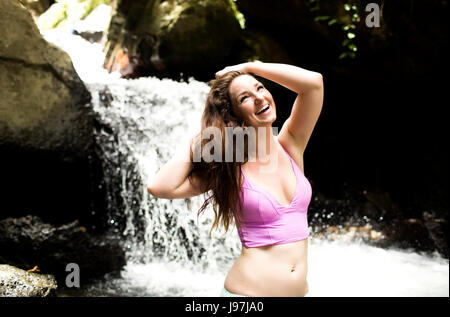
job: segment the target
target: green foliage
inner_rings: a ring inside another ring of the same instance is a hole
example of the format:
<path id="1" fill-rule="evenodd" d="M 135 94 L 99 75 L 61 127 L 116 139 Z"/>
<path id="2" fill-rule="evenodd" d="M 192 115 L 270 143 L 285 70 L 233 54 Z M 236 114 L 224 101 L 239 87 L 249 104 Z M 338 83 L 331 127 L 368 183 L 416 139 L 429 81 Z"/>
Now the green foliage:
<path id="1" fill-rule="evenodd" d="M 107 4 L 111 2 L 111 0 L 56 0 L 56 2 L 45 12 L 40 16 L 38 21 L 38 25 L 41 30 L 52 29 L 77 20 L 83 19 L 89 15 L 95 8 L 101 4 Z"/>
<path id="2" fill-rule="evenodd" d="M 233 11 L 236 18 L 240 25 L 241 29 L 245 29 L 245 18 L 243 14 L 239 11 L 235 2 L 237 1 L 235 0 L 229 0 L 230 6 Z"/>
<path id="3" fill-rule="evenodd" d="M 336 12 L 334 17 L 329 15 L 321 14 L 320 0 L 308 0 L 311 6 L 310 11 L 316 14 L 314 21 L 319 23 L 326 22 L 328 27 L 339 27 L 343 31 L 345 38 L 342 42 L 343 52 L 340 54 L 339 59 L 343 59 L 348 58 L 354 59 L 356 57 L 357 47 L 355 42 L 356 36 L 355 29 L 356 31 L 356 23 L 360 21 L 359 13 L 358 7 L 349 0 L 343 5 L 344 15 L 338 16 L 339 12 L 340 11 Z"/>

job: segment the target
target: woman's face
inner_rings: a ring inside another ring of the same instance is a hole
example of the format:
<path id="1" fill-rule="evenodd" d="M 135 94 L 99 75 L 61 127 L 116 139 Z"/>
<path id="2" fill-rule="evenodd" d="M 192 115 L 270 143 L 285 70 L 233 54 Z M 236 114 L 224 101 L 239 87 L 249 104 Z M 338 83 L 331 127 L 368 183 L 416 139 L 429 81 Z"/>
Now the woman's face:
<path id="1" fill-rule="evenodd" d="M 229 93 L 232 100 L 232 107 L 235 114 L 244 121 L 247 126 L 259 127 L 271 125 L 276 119 L 276 107 L 272 96 L 268 90 L 264 87 L 262 83 L 257 80 L 252 76 L 248 75 L 242 75 L 234 78 L 229 87 Z"/>

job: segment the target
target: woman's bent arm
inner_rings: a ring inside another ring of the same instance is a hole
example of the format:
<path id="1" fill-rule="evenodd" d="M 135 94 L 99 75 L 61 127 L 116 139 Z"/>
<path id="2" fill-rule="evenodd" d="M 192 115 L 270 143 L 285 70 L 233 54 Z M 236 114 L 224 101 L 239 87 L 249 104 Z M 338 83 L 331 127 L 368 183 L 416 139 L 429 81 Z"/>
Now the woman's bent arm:
<path id="1" fill-rule="evenodd" d="M 289 148 L 295 148 L 294 152 L 298 152 L 303 153 L 309 140 L 322 109 L 323 99 L 323 83 L 322 74 L 291 65 L 275 63 L 250 62 L 227 67 L 216 73 L 216 77 L 220 77 L 228 71 L 239 70 L 252 73 L 277 83 L 299 94 L 298 95 L 293 105 L 290 117 L 287 119 L 279 134 L 279 140 Z"/>
<path id="2" fill-rule="evenodd" d="M 220 77 L 229 71 L 238 70 L 254 74 L 263 77 L 279 84 L 299 94 L 302 94 L 312 89 L 319 89 L 322 85 L 322 75 L 316 72 L 307 70 L 296 66 L 286 64 L 276 63 L 250 62 L 226 67 L 222 70 L 216 73 L 216 77 Z"/>
<path id="3" fill-rule="evenodd" d="M 277 83 L 293 91 L 298 93 L 297 97 L 292 107 L 291 114 L 283 126 L 279 134 L 279 141 L 285 144 L 292 144 L 303 153 L 308 143 L 322 109 L 324 88 L 323 90 L 323 79 L 321 74 L 298 67 L 284 64 L 268 63 L 262 63 L 257 62 L 253 63 L 249 63 L 247 67 L 248 71 Z"/>
<path id="4" fill-rule="evenodd" d="M 303 94 L 311 90 L 320 88 L 322 84 L 322 77 L 320 73 L 307 70 L 296 66 L 286 64 L 272 63 L 252 62 L 247 64 L 246 68 L 247 72 L 253 73 L 256 75 L 263 77 L 279 84 L 299 94 Z"/>
<path id="5" fill-rule="evenodd" d="M 188 176 L 192 169 L 192 163 L 190 159 L 190 142 L 182 144 L 175 156 L 162 167 L 154 177 L 151 183 L 147 188 L 148 192 L 152 195 L 159 198 L 173 199 L 178 198 L 186 198 L 196 196 L 202 194 L 198 181 L 193 180 L 193 183 L 189 180 Z"/>

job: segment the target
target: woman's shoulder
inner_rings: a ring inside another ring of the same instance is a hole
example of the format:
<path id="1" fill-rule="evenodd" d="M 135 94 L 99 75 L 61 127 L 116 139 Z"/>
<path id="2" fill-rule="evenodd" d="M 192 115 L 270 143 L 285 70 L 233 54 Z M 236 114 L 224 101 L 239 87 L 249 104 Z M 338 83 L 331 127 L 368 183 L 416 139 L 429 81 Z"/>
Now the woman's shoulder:
<path id="1" fill-rule="evenodd" d="M 292 135 L 291 136 L 287 130 L 282 130 L 278 136 L 275 136 L 277 140 L 284 149 L 295 162 L 297 165 L 301 170 L 303 173 L 303 152 L 301 146 L 295 142 L 295 140 Z"/>

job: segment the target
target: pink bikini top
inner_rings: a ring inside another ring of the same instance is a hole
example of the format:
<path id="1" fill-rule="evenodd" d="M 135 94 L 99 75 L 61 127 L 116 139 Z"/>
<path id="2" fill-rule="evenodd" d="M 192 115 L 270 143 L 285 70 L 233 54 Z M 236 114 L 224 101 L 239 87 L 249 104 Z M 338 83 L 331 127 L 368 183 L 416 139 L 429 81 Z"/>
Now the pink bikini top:
<path id="1" fill-rule="evenodd" d="M 242 208 L 243 219 L 241 219 L 238 231 L 239 236 L 242 243 L 246 248 L 280 244 L 303 240 L 308 238 L 309 234 L 307 218 L 307 210 L 311 199 L 312 193 L 311 185 L 287 151 L 283 149 L 289 157 L 295 174 L 297 183 L 294 197 L 289 205 L 283 205 L 268 191 L 246 177 L 241 166 L 243 177 L 243 184 L 240 192 L 240 196 L 243 203 Z"/>

